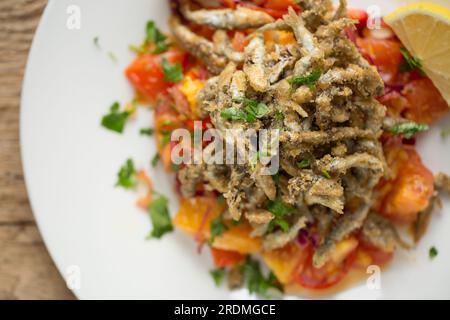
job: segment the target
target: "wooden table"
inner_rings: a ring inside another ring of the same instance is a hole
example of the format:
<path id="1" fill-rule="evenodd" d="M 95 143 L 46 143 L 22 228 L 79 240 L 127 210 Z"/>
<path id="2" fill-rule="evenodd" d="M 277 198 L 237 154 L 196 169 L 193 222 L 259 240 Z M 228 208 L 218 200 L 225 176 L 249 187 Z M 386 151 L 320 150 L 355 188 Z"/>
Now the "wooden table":
<path id="1" fill-rule="evenodd" d="M 33 35 L 47 0 L 0 0 L 0 7 L 0 299 L 74 299 L 73 295 L 67 288 L 48 253 L 37 228 L 30 207 L 25 187 L 20 156 L 19 139 L 19 114 L 22 79 L 27 58 Z"/>

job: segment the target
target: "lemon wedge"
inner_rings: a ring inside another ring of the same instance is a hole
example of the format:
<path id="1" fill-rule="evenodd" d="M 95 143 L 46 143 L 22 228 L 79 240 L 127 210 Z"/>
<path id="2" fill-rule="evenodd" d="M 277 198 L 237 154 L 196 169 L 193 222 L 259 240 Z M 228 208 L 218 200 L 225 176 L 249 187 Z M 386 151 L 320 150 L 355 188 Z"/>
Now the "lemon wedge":
<path id="1" fill-rule="evenodd" d="M 413 56 L 419 60 L 425 72 L 439 90 L 450 107 L 450 10 L 442 6 L 432 3 L 420 2 L 401 7 L 384 18 L 385 22 L 392 28 L 403 44 Z"/>

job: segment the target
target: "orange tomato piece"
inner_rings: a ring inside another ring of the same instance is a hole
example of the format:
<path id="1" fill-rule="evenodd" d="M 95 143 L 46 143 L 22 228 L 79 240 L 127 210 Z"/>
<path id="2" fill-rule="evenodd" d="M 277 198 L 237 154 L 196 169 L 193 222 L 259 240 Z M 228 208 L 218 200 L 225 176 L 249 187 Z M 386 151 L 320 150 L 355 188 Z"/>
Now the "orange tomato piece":
<path id="1" fill-rule="evenodd" d="M 234 251 L 230 251 L 217 249 L 212 247 L 211 252 L 215 266 L 221 268 L 227 267 L 231 267 L 245 260 L 246 256 Z"/>
<path id="2" fill-rule="evenodd" d="M 262 253 L 262 257 L 264 261 L 271 270 L 282 284 L 287 284 L 292 282 L 294 271 L 302 267 L 306 260 L 309 254 L 309 249 L 300 247 L 297 243 L 290 243 L 284 247 L 276 250 L 268 251 Z"/>
<path id="3" fill-rule="evenodd" d="M 381 212 L 387 217 L 395 221 L 402 223 L 410 223 L 415 221 L 418 213 L 427 207 L 434 190 L 434 176 L 423 164 L 420 157 L 413 146 L 404 145 L 393 150 L 387 150 L 387 159 L 388 163 L 394 161 L 395 165 L 394 170 L 397 171 L 394 178 L 386 183 L 391 186 L 385 198 L 382 203 Z M 390 157 L 389 153 L 395 154 L 394 158 Z"/>
<path id="4" fill-rule="evenodd" d="M 430 124 L 438 120 L 449 112 L 449 107 L 444 99 L 438 90 L 429 78 L 422 78 L 410 82 L 404 87 L 403 94 L 409 103 L 409 107 L 406 111 L 405 115 L 407 118 L 417 122 Z"/>
<path id="5" fill-rule="evenodd" d="M 182 199 L 180 208 L 173 222 L 176 227 L 188 234 L 196 237 L 201 240 L 206 240 L 211 238 L 210 227 L 211 221 L 219 216 L 226 208 L 225 204 L 217 201 L 217 199 L 208 197 L 198 197 L 190 199 Z M 261 238 L 254 238 L 250 237 L 251 227 L 245 223 L 237 225 L 228 224 L 228 229 L 222 235 L 215 237 L 212 247 L 223 250 L 234 251 L 243 254 L 254 253 L 260 251 L 261 247 Z"/>

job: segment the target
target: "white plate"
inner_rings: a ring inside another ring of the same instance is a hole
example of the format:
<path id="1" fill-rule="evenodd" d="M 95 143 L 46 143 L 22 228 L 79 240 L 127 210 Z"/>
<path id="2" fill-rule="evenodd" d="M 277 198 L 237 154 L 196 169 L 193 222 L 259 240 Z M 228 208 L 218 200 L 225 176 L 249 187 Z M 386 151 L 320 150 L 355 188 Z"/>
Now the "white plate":
<path id="1" fill-rule="evenodd" d="M 207 249 L 202 256 L 197 255 L 195 242 L 177 231 L 161 240 L 144 240 L 151 227 L 149 218 L 134 206 L 135 195 L 114 187 L 117 169 L 130 156 L 139 165 L 149 170 L 158 190 L 171 197 L 171 211 L 175 212 L 177 204 L 173 195 L 171 178 L 166 176 L 160 168 L 150 169 L 149 161 L 155 152 L 154 140 L 139 136 L 138 129 L 152 124 L 151 112 L 139 111 L 139 119 L 127 125 L 124 135 L 117 135 L 100 127 L 99 122 L 113 101 L 128 102 L 134 93 L 123 75 L 123 69 L 134 58 L 127 45 L 142 41 L 146 20 L 153 19 L 160 25 L 165 26 L 169 11 L 165 1 L 135 0 L 57 0 L 49 3 L 35 37 L 29 60 L 24 83 L 21 116 L 21 136 L 23 161 L 29 195 L 37 222 L 50 252 L 63 276 L 76 286 L 74 293 L 82 299 L 105 298 L 172 299 L 191 298 L 221 299 L 249 297 L 246 290 L 232 291 L 215 287 L 208 273 L 212 265 Z M 450 274 L 448 270 L 450 263 L 450 208 L 448 202 L 444 213 L 435 213 L 429 232 L 415 251 L 397 254 L 395 261 L 382 275 L 382 291 L 370 291 L 365 285 L 337 294 L 336 298 L 450 298 Z M 439 129 L 435 128 L 419 143 L 425 161 L 434 171 L 443 170 L 449 172 L 450 148 L 439 137 Z M 80 9 L 81 30 L 67 29 L 68 11 L 75 13 L 71 4 Z M 428 257 L 428 249 L 435 244 L 439 251 L 438 257 L 431 262 Z M 383 10 L 395 8 L 393 0 L 376 1 L 383 4 Z M 355 5 L 366 7 L 373 1 L 355 1 Z M 110 51 L 118 58 L 116 64 L 107 56 Z M 94 45 L 93 39 L 98 36 L 101 50 Z"/>

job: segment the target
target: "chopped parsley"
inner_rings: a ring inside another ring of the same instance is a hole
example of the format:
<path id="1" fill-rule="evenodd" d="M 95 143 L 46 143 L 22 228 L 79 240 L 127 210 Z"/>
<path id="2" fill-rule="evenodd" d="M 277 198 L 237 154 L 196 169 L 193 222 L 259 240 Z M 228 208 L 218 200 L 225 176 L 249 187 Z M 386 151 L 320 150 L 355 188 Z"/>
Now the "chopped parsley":
<path id="1" fill-rule="evenodd" d="M 149 206 L 149 212 L 153 227 L 153 228 L 148 238 L 160 238 L 166 233 L 173 231 L 172 221 L 169 214 L 168 205 L 168 200 L 165 196 L 155 193 L 154 192 L 154 197 Z"/>
<path id="2" fill-rule="evenodd" d="M 116 102 L 110 107 L 110 113 L 102 117 L 101 124 L 102 126 L 112 131 L 114 131 L 118 133 L 122 133 L 125 126 L 127 120 L 131 113 L 127 111 L 119 112 L 120 107 L 120 103 Z"/>
<path id="3" fill-rule="evenodd" d="M 154 129 L 152 128 L 144 128 L 140 129 L 140 134 L 143 135 L 152 136 L 154 133 Z"/>
<path id="4" fill-rule="evenodd" d="M 93 42 L 95 46 L 99 49 L 101 49 L 101 47 L 99 42 L 99 38 L 97 35 L 95 38 L 94 36 Z"/>
<path id="5" fill-rule="evenodd" d="M 159 54 L 164 52 L 168 49 L 170 45 L 167 40 L 168 40 L 166 36 L 158 29 L 154 21 L 148 21 L 146 27 L 146 36 L 144 42 L 140 46 L 130 45 L 129 48 L 138 54 L 142 54 L 149 51 L 154 54 Z M 150 44 L 153 47 L 149 48 Z"/>
<path id="6" fill-rule="evenodd" d="M 322 172 L 323 177 L 325 177 L 327 179 L 332 179 L 332 178 L 329 172 L 327 171 L 329 170 L 323 169 Z"/>
<path id="7" fill-rule="evenodd" d="M 171 132 L 167 131 L 166 131 L 162 132 L 161 144 L 163 148 L 164 147 L 170 142 L 171 138 Z"/>
<path id="8" fill-rule="evenodd" d="M 429 126 L 426 124 L 418 124 L 414 122 L 407 122 L 398 125 L 390 129 L 389 128 L 389 132 L 395 135 L 398 135 L 403 134 L 405 138 L 409 139 L 413 137 L 416 133 L 428 130 Z"/>
<path id="9" fill-rule="evenodd" d="M 247 118 L 247 116 L 246 112 L 236 108 L 227 108 L 222 111 L 220 115 L 223 118 L 227 120 L 240 121 L 244 121 L 251 122 L 250 119 Z"/>
<path id="10" fill-rule="evenodd" d="M 430 259 L 434 259 L 438 254 L 438 251 L 434 246 L 430 248 L 429 251 L 429 257 Z"/>
<path id="11" fill-rule="evenodd" d="M 263 297 L 270 297 L 269 289 L 274 289 L 279 292 L 282 292 L 282 288 L 278 281 L 272 272 L 266 278 L 261 270 L 259 262 L 253 259 L 249 256 L 244 263 L 240 266 L 240 270 L 244 278 L 245 283 L 250 293 L 255 293 Z"/>
<path id="12" fill-rule="evenodd" d="M 244 107 L 244 110 L 232 107 L 226 109 L 221 112 L 221 117 L 227 120 L 233 120 L 244 121 L 250 123 L 254 122 L 258 119 L 262 118 L 269 113 L 269 109 L 267 105 L 252 99 L 250 99 L 243 97 L 236 97 L 231 100 L 235 103 L 242 103 Z"/>
<path id="13" fill-rule="evenodd" d="M 444 139 L 450 136 L 450 128 L 446 128 L 446 129 L 441 130 L 440 134 L 443 139 Z"/>
<path id="14" fill-rule="evenodd" d="M 297 167 L 301 169 L 305 169 L 310 168 L 311 164 L 309 160 L 307 159 L 303 159 L 303 160 L 297 163 Z"/>
<path id="15" fill-rule="evenodd" d="M 164 76 L 164 80 L 170 82 L 177 82 L 183 79 L 182 67 L 181 64 L 177 63 L 175 64 L 171 64 L 167 59 L 163 59 L 161 63 L 162 69 L 163 67 Z"/>
<path id="16" fill-rule="evenodd" d="M 214 281 L 216 286 L 220 286 L 223 282 L 224 279 L 226 275 L 226 270 L 223 268 L 219 268 L 210 271 L 210 274 Z"/>
<path id="17" fill-rule="evenodd" d="M 160 155 L 158 153 L 152 158 L 151 162 L 151 166 L 154 168 L 156 167 L 160 159 Z"/>
<path id="18" fill-rule="evenodd" d="M 421 62 L 419 59 L 411 55 L 411 54 L 406 48 L 402 47 L 401 49 L 400 47 L 400 51 L 403 56 L 405 61 L 400 65 L 400 72 L 403 72 L 402 73 L 411 71 L 416 70 L 422 75 L 425 75 Z"/>
<path id="19" fill-rule="evenodd" d="M 150 44 L 154 44 L 155 48 L 153 52 L 155 54 L 159 54 L 165 52 L 168 48 L 169 46 L 167 42 L 167 38 L 156 26 L 155 22 L 153 21 L 149 21 L 146 26 L 146 37 L 145 42 L 147 45 Z"/>
<path id="20" fill-rule="evenodd" d="M 284 203 L 279 197 L 275 201 L 270 201 L 266 209 L 271 212 L 275 217 L 270 223 L 268 229 L 269 233 L 273 231 L 276 226 L 280 227 L 283 232 L 287 232 L 289 229 L 289 224 L 284 217 L 294 214 L 296 210 L 295 208 L 289 205 Z"/>
<path id="21" fill-rule="evenodd" d="M 108 56 L 111 60 L 112 61 L 115 63 L 119 62 L 118 61 L 118 60 L 117 56 L 112 52 L 110 51 L 106 54 L 108 54 Z"/>
<path id="22" fill-rule="evenodd" d="M 211 237 L 209 241 L 212 244 L 214 242 L 215 238 L 222 235 L 228 228 L 224 223 L 221 215 L 211 221 L 210 225 L 210 229 Z"/>
<path id="23" fill-rule="evenodd" d="M 128 159 L 125 163 L 120 169 L 117 175 L 118 180 L 117 178 L 116 186 L 126 188 L 124 189 L 129 189 L 134 187 L 137 183 L 136 178 L 136 171 L 134 165 L 134 163 L 132 159 Z"/>
<path id="24" fill-rule="evenodd" d="M 322 71 L 318 68 L 315 68 L 309 75 L 303 76 L 296 76 L 292 78 L 288 81 L 292 88 L 297 88 L 300 86 L 305 85 L 311 88 L 312 89 L 314 88 L 316 83 L 322 75 Z"/>

